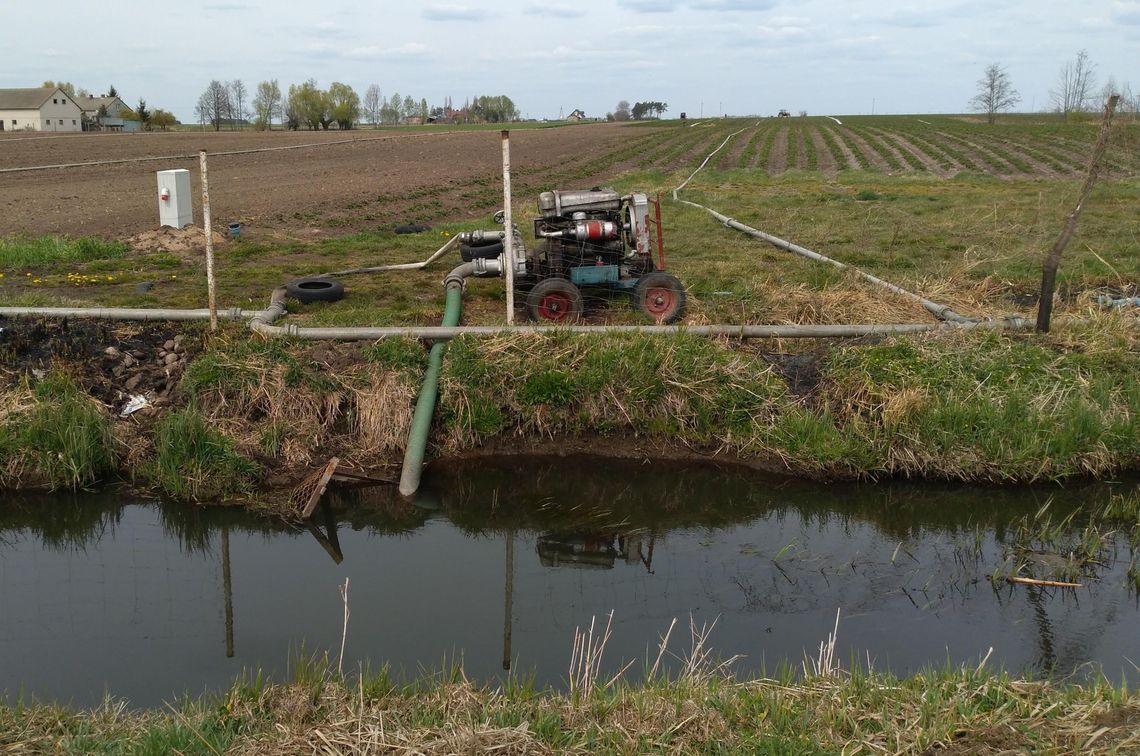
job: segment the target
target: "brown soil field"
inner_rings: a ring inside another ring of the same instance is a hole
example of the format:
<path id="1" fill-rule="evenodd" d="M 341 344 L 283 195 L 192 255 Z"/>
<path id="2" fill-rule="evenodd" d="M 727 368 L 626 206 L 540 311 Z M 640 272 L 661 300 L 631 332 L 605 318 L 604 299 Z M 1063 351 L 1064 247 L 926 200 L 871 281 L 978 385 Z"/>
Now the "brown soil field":
<path id="1" fill-rule="evenodd" d="M 202 222 L 197 151 L 208 150 L 212 217 L 215 225 L 236 222 L 292 229 L 331 224 L 343 229 L 368 228 L 414 220 L 443 221 L 483 215 L 501 206 L 501 139 L 497 130 L 422 132 L 194 132 L 0 137 L 0 169 L 117 160 L 146 161 L 16 172 L 0 172 L 0 235 L 49 233 L 122 238 L 158 226 L 156 171 L 177 168 L 191 169 L 196 222 Z M 650 135 L 653 129 L 629 130 L 615 123 L 558 128 L 522 129 L 511 131 L 512 185 L 520 198 L 548 188 L 568 188 L 562 181 L 584 186 L 613 177 L 628 144 Z M 297 149 L 230 155 L 220 153 L 289 146 Z"/>

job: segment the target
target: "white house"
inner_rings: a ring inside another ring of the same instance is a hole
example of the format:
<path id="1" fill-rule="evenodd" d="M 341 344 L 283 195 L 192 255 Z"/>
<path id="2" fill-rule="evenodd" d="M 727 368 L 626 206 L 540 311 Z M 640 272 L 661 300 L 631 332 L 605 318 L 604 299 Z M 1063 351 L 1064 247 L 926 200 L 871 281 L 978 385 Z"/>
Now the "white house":
<path id="1" fill-rule="evenodd" d="M 136 132 L 140 130 L 141 122 L 133 119 L 124 119 L 123 115 L 131 111 L 127 105 L 117 96 L 99 96 L 87 95 L 78 98 L 77 102 L 83 113 L 83 121 L 86 125 L 86 130 L 100 130 Z"/>
<path id="2" fill-rule="evenodd" d="M 0 130 L 12 131 L 25 130 L 64 132 L 77 132 L 82 130 L 82 111 L 79 105 L 68 95 L 58 88 L 34 88 L 30 89 L 0 89 Z"/>

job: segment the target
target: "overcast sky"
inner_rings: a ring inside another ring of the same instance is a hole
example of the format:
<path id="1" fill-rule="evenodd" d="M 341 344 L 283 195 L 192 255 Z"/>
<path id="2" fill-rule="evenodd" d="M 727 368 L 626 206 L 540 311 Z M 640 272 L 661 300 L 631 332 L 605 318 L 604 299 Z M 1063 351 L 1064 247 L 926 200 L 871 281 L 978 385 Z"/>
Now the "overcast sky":
<path id="1" fill-rule="evenodd" d="M 819 114 L 964 112 L 985 64 L 1003 63 L 1022 96 L 1021 109 L 1045 109 L 1062 64 L 1086 47 L 1102 84 L 1110 74 L 1140 90 L 1140 0 L 927 0 L 923 2 L 812 0 L 515 0 L 426 2 L 378 0 L 222 0 L 200 3 L 117 0 L 100 4 L 89 0 L 4 1 L 0 16 L 0 87 L 37 87 L 44 79 L 67 80 L 98 95 L 112 84 L 132 107 L 142 98 L 193 122 L 195 101 L 211 79 L 242 79 L 251 91 L 263 79 L 278 79 L 282 87 L 312 77 L 323 87 L 336 80 L 348 83 L 362 95 L 369 84 L 436 105 L 449 95 L 457 107 L 474 94 L 507 94 L 531 118 L 555 118 L 576 108 L 601 117 L 621 99 L 668 102 L 668 115 L 772 114 L 780 108 Z"/>

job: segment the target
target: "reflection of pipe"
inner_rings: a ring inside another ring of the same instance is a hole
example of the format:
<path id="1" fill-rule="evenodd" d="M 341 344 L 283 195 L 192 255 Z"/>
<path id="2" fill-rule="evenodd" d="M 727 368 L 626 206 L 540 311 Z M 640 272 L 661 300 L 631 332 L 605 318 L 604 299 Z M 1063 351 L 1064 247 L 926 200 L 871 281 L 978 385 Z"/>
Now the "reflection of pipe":
<path id="1" fill-rule="evenodd" d="M 1022 318 L 1010 317 L 1001 320 L 939 324 L 929 323 L 828 325 L 727 325 L 689 326 L 685 325 L 535 326 L 498 326 L 344 327 L 310 328 L 293 325 L 270 326 L 263 323 L 251 324 L 255 331 L 267 335 L 286 336 L 304 339 L 369 340 L 397 337 L 436 340 L 449 340 L 462 335 L 493 336 L 513 334 L 586 333 L 629 333 L 662 334 L 685 333 L 690 335 L 741 338 L 848 338 L 875 335 L 913 333 L 944 329 L 1020 329 L 1032 327 L 1033 323 Z"/>
<path id="2" fill-rule="evenodd" d="M 406 447 L 399 489 L 402 496 L 411 497 L 418 488 L 422 474 L 423 460 L 438 392 L 438 383 L 447 342 L 437 341 L 431 348 L 423 383 L 418 398 Z M 475 271 L 475 263 L 465 263 L 452 271 L 445 279 L 445 309 L 443 319 L 443 326 L 455 326 L 460 319 L 464 278 Z M 275 328 L 269 325 L 264 328 Z"/>
<path id="3" fill-rule="evenodd" d="M 514 552 L 514 544 L 515 532 L 512 528 L 508 533 L 506 540 L 506 560 L 505 593 L 503 650 L 502 667 L 505 671 L 511 668 L 511 658 L 513 619 L 513 589 L 515 565 Z"/>
<path id="4" fill-rule="evenodd" d="M 222 550 L 223 586 L 225 613 L 225 627 L 226 657 L 231 659 L 234 655 L 234 630 L 231 569 L 228 526 L 223 525 L 221 537 Z"/>
<path id="5" fill-rule="evenodd" d="M 0 307 L 0 317 L 19 317 L 23 316 L 107 319 L 120 320 L 151 321 L 163 320 L 170 321 L 201 320 L 210 318 L 209 309 L 157 309 L 135 308 L 75 308 L 53 307 Z M 261 315 L 262 311 L 243 310 L 239 308 L 231 308 L 226 310 L 218 310 L 217 317 L 227 319 L 244 319 Z"/>

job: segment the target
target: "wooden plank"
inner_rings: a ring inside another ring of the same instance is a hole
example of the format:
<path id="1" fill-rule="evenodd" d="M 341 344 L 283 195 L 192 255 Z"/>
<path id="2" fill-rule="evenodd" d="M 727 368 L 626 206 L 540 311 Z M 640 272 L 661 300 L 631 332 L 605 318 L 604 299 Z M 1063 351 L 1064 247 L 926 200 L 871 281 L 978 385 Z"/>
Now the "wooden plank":
<path id="1" fill-rule="evenodd" d="M 332 457 L 329 461 L 320 477 L 318 478 L 307 502 L 301 512 L 301 519 L 306 520 L 311 517 L 326 489 L 329 482 L 336 471 L 339 461 L 338 457 Z"/>

